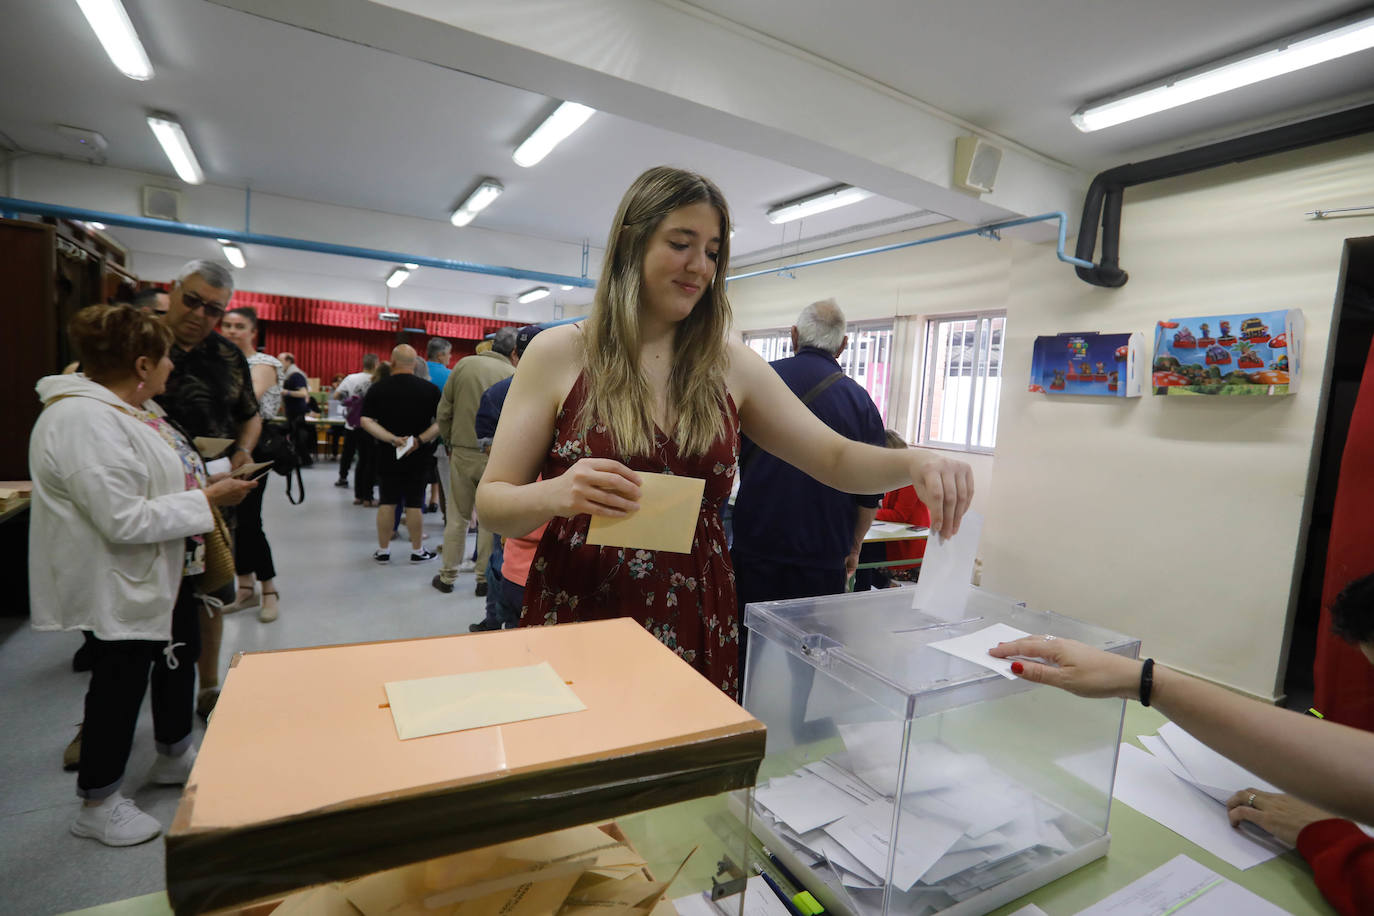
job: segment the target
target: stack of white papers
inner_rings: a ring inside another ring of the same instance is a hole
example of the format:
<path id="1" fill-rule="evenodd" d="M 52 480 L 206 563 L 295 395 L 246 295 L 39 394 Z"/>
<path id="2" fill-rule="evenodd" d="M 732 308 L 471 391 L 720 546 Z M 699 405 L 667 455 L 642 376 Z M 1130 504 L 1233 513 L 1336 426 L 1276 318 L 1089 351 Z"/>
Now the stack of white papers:
<path id="1" fill-rule="evenodd" d="M 1185 855 L 1179 855 L 1162 866 L 1094 905 L 1080 912 L 1077 916 L 1154 916 L 1182 911 L 1191 916 L 1231 916 L 1244 913 L 1248 916 L 1286 916 L 1286 911 L 1201 865 Z"/>
<path id="2" fill-rule="evenodd" d="M 884 886 L 890 881 L 903 913 L 938 911 L 1044 863 L 1072 848 L 1057 822 L 1066 813 L 994 768 L 983 755 L 964 753 L 937 742 L 912 744 L 901 795 L 897 796 L 902 727 L 901 721 L 840 725 L 845 750 L 774 779 L 754 792 L 760 819 L 786 844 L 790 853 L 842 894 L 857 912 L 880 909 Z M 891 848 L 894 821 L 898 824 L 897 849 Z"/>
<path id="3" fill-rule="evenodd" d="M 1124 742 L 1120 747 L 1113 797 L 1242 870 L 1268 860 L 1290 848 L 1252 824 L 1244 829 L 1231 828 L 1224 803 L 1234 792 L 1251 787 L 1274 792 L 1280 790 L 1202 744 L 1173 723 L 1166 723 L 1156 736 L 1139 736 L 1148 753 Z"/>

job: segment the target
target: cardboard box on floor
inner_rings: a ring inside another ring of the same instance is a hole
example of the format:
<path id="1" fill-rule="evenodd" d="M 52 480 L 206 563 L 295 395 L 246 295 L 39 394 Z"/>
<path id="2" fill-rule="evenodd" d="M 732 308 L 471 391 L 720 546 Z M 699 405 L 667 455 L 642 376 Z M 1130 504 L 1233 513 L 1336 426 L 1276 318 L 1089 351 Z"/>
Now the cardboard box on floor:
<path id="1" fill-rule="evenodd" d="M 166 842 L 167 893 L 176 913 L 202 912 L 277 897 L 287 891 L 751 786 L 764 752 L 764 727 L 631 619 L 412 640 L 245 654 L 235 657 Z M 539 664 L 547 660 L 587 707 L 585 711 L 403 741 L 398 739 L 383 684 L 394 681 Z"/>

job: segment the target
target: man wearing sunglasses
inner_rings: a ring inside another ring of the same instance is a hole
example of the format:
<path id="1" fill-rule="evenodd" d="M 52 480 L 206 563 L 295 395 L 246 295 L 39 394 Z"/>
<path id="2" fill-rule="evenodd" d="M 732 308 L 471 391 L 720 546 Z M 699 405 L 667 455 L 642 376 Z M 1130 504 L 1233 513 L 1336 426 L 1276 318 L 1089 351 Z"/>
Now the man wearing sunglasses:
<path id="1" fill-rule="evenodd" d="M 248 363 L 238 348 L 215 331 L 233 293 L 233 278 L 227 265 L 210 260 L 194 260 L 183 266 L 169 293 L 168 309 L 163 321 L 175 335 L 170 355 L 174 365 L 164 393 L 156 399 L 172 420 L 190 437 L 213 437 L 233 440 L 228 456 L 234 469 L 249 462 L 261 430 L 261 419 Z M 198 666 L 201 682 L 196 711 L 207 717 L 218 696 L 218 659 L 222 635 L 221 617 L 202 614 L 202 652 Z M 235 527 L 234 514 L 225 507 L 221 511 L 232 532 Z"/>

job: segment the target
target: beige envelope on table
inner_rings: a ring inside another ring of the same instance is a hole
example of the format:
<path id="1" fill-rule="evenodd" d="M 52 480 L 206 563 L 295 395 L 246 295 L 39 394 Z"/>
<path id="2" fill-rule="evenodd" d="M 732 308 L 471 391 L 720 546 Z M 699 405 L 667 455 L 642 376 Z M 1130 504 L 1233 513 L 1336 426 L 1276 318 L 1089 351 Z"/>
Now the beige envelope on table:
<path id="1" fill-rule="evenodd" d="M 230 446 L 234 444 L 234 439 L 215 437 L 198 436 L 193 439 L 193 445 L 205 460 L 217 458 L 224 454 Z"/>
<path id="2" fill-rule="evenodd" d="M 385 687 L 398 736 L 401 740 L 581 711 L 587 708 L 547 662 L 535 665 L 385 683 Z"/>
<path id="3" fill-rule="evenodd" d="M 630 517 L 616 519 L 592 516 L 587 537 L 587 544 L 684 553 L 691 551 L 705 483 L 705 479 L 663 474 L 640 473 L 641 483 L 640 509 Z"/>

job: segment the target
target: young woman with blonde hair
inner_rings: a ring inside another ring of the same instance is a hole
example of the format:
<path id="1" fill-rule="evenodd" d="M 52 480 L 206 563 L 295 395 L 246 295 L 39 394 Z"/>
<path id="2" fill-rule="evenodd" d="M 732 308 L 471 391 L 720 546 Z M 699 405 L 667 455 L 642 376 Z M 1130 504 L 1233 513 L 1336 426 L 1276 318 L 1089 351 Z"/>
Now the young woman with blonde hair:
<path id="1" fill-rule="evenodd" d="M 917 448 L 901 452 L 846 441 L 812 416 L 760 356 L 728 337 L 733 319 L 725 291 L 730 219 L 724 196 L 707 178 L 679 169 L 659 166 L 640 175 L 622 198 L 608 242 L 591 315 L 585 323 L 548 328 L 530 343 L 512 383 L 476 501 L 483 522 L 502 535 L 521 536 L 548 522 L 531 570 L 520 622 L 532 625 L 632 616 L 724 691 L 737 697 L 739 622 L 729 558 L 719 510 L 732 489 L 741 429 L 758 444 L 831 486 L 852 492 L 881 492 L 912 483 L 931 508 L 934 528 L 952 534 L 973 496 L 969 466 Z M 586 545 L 590 515 L 619 519 L 639 510 L 641 476 L 645 472 L 697 477 L 707 481 L 691 550 L 688 554 Z"/>

